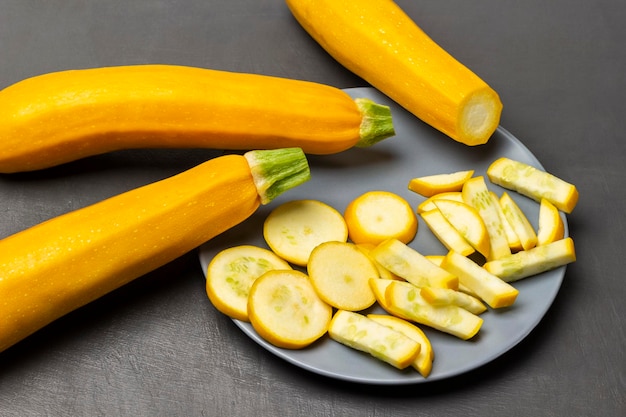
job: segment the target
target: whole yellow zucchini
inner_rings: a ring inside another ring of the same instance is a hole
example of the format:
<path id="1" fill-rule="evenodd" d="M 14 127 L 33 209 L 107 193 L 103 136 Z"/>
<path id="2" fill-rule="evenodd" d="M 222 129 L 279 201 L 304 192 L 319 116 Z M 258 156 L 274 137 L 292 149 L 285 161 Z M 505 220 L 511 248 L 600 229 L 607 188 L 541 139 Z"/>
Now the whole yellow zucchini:
<path id="1" fill-rule="evenodd" d="M 471 146 L 486 143 L 499 124 L 502 107 L 498 94 L 476 75 L 439 46 L 426 34 L 391 0 L 286 0 L 287 5 L 299 23 L 337 61 L 384 93 L 423 121 L 458 141 Z"/>
<path id="2" fill-rule="evenodd" d="M 96 154 L 131 148 L 204 148 L 241 150 L 298 147 L 311 154 L 331 154 L 357 146 L 368 146 L 394 134 L 390 109 L 366 99 L 353 99 L 340 89 L 318 83 L 267 76 L 170 65 L 138 65 L 63 71 L 28 78 L 0 91 L 0 172 L 7 173 L 40 169 Z"/>
<path id="3" fill-rule="evenodd" d="M 304 152 L 298 148 L 246 152 L 246 155 L 231 155 L 215 158 L 177 175 L 127 192 L 52 219 L 0 240 L 0 351 L 4 350 L 56 319 L 135 279 L 173 260 L 248 218 L 261 204 L 265 204 L 280 193 L 309 179 L 310 173 Z"/>

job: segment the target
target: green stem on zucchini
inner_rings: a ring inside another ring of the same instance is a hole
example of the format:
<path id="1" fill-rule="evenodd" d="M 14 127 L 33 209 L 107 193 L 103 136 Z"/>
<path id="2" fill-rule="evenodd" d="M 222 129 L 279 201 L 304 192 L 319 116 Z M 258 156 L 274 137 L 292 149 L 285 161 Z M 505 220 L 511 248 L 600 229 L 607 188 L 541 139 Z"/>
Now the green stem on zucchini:
<path id="1" fill-rule="evenodd" d="M 254 183 L 261 199 L 261 204 L 267 204 L 280 194 L 305 182 L 310 179 L 310 169 L 305 155 L 301 148 L 283 148 L 281 149 L 249 151 L 244 154 L 249 166 L 253 177 Z"/>
<path id="2" fill-rule="evenodd" d="M 360 128 L 360 139 L 356 146 L 359 147 L 369 147 L 391 136 L 395 135 L 392 116 L 390 107 L 376 103 L 370 99 L 364 98 L 356 98 L 355 101 L 363 116 Z"/>

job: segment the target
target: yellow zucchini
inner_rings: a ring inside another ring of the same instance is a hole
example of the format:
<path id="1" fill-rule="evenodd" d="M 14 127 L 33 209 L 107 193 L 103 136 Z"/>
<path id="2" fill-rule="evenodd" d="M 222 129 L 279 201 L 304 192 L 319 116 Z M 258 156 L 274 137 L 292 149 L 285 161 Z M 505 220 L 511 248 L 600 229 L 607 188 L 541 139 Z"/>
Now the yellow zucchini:
<path id="1" fill-rule="evenodd" d="M 339 152 L 355 146 L 368 146 L 394 134 L 390 109 L 365 98 L 352 99 L 347 93 L 333 87 L 311 82 L 266 76 L 171 65 L 137 65 L 64 71 L 46 74 L 26 79 L 0 91 L 0 172 L 7 173 L 41 169 L 89 156 L 128 148 L 205 148 L 242 150 L 299 147 L 309 154 L 327 154 Z"/>
<path id="2" fill-rule="evenodd" d="M 259 206 L 282 192 L 307 180 L 311 174 L 301 148 L 286 149 L 248 152 L 244 155 L 231 155 L 215 158 L 177 175 L 130 191 L 52 219 L 0 240 L 0 351 L 4 350 L 56 319 L 149 272 L 184 254 L 249 217 Z"/>
<path id="3" fill-rule="evenodd" d="M 470 145 L 476 145 L 486 143 L 499 124 L 502 107 L 498 94 L 474 73 L 454 58 L 438 45 L 426 34 L 392 0 L 286 0 L 287 5 L 303 28 L 337 61 L 381 91 L 419 118 L 457 141 Z"/>

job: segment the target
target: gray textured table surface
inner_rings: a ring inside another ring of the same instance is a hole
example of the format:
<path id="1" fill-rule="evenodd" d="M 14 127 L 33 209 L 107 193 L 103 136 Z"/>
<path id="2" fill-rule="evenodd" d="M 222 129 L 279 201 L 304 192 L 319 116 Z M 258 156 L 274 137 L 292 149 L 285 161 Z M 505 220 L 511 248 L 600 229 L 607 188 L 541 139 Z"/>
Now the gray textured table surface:
<path id="1" fill-rule="evenodd" d="M 127 416 L 380 416 L 439 415 L 626 416 L 625 304 L 624 261 L 625 212 L 626 52 L 626 8 L 621 1 L 540 0 L 427 1 L 401 0 L 397 1 L 437 42 L 489 82 L 500 94 L 505 106 L 501 124 L 524 142 L 548 170 L 577 184 L 582 196 L 578 206 L 569 218 L 570 232 L 577 244 L 578 261 L 569 267 L 555 303 L 538 327 L 518 346 L 490 364 L 450 380 L 414 386 L 384 387 L 354 385 L 314 375 L 284 362 L 254 344 L 207 301 L 196 253 L 192 253 L 60 320 L 0 355 L 0 415 L 5 416 Z M 0 88 L 40 73 L 64 69 L 139 63 L 169 63 L 266 74 L 316 81 L 343 88 L 367 85 L 324 53 L 298 26 L 281 0 L 110 0 L 0 0 Z M 193 166 L 211 154 L 194 151 L 132 151 L 98 157 L 39 173 L 0 177 L 0 236 L 5 236 L 53 216 Z"/>

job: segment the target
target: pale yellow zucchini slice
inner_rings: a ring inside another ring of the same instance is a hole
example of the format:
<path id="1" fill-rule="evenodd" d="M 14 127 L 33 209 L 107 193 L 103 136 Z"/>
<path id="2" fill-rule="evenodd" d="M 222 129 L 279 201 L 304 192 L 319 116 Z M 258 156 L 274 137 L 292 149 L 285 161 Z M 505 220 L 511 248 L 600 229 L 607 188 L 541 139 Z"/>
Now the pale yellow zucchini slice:
<path id="1" fill-rule="evenodd" d="M 526 251 L 522 251 L 497 260 L 488 262 L 483 265 L 484 269 L 494 275 L 507 282 L 512 282 L 574 262 L 576 259 L 575 249 L 573 240 L 569 237 L 563 239 L 533 248 Z"/>
<path id="2" fill-rule="evenodd" d="M 430 261 L 424 256 L 414 249 L 403 243 L 395 239 L 390 239 L 382 243 L 372 250 L 372 255 L 379 263 L 399 277 L 400 277 L 418 287 L 428 286 L 457 289 L 458 287 L 458 281 L 457 277 Z"/>
<path id="3" fill-rule="evenodd" d="M 394 316 L 379 314 L 367 314 L 368 318 L 386 326 L 407 336 L 420 343 L 421 348 L 418 354 L 410 365 L 419 372 L 422 376 L 426 377 L 431 373 L 434 359 L 434 351 L 430 341 L 424 332 L 416 325 L 398 317 Z"/>
<path id="4" fill-rule="evenodd" d="M 438 266 L 441 267 L 442 264 L 444 259 L 445 259 L 445 255 L 426 255 L 425 257 L 429 260 L 434 263 Z M 463 285 L 463 284 L 459 282 L 457 290 L 469 295 L 473 296 L 475 298 L 480 298 L 468 288 Z"/>
<path id="5" fill-rule="evenodd" d="M 457 276 L 460 282 L 473 292 L 492 308 L 499 308 L 511 306 L 515 301 L 519 293 L 518 290 L 507 283 L 497 276 L 491 273 L 470 259 L 452 251 L 445 256 L 442 267 Z"/>
<path id="6" fill-rule="evenodd" d="M 384 310 L 390 314 L 398 316 L 398 314 L 394 313 L 389 306 L 385 294 L 386 290 L 390 283 L 397 281 L 392 279 L 369 279 L 370 288 L 371 288 L 375 296 L 377 302 Z M 407 318 L 405 317 L 399 317 L 402 318 Z"/>
<path id="7" fill-rule="evenodd" d="M 263 233 L 265 239 L 270 248 L 278 255 L 284 259 L 298 266 L 305 266 L 313 249 L 320 244 L 329 241 L 339 241 L 346 242 L 348 237 L 347 226 L 343 217 L 337 210 L 325 203 L 315 200 L 306 199 L 290 201 L 279 206 L 272 211 L 264 222 Z"/>
<path id="8" fill-rule="evenodd" d="M 318 339 L 326 333 L 332 316 L 332 307 L 319 298 L 308 278 L 304 273 L 295 270 L 287 271 L 280 271 L 276 270 L 268 272 L 256 279 L 251 288 L 248 300 L 248 312 L 251 324 L 257 333 L 266 340 L 276 346 L 289 349 L 300 349 L 309 345 Z"/>
<path id="9" fill-rule="evenodd" d="M 482 218 L 476 209 L 469 205 L 463 202 L 442 199 L 438 201 L 433 201 L 436 207 L 450 224 L 457 230 L 470 245 L 485 257 L 489 257 L 490 245 L 489 234 Z"/>
<path id="10" fill-rule="evenodd" d="M 356 244 L 357 248 L 363 251 L 374 264 L 377 268 L 379 274 L 379 278 L 384 279 L 401 279 L 394 274 L 379 263 L 375 260 L 371 253 L 371 251 L 377 246 L 370 244 Z"/>
<path id="11" fill-rule="evenodd" d="M 344 217 L 347 224 L 349 239 L 355 243 L 368 243 L 376 245 L 389 238 L 395 238 L 405 243 L 410 242 L 416 236 L 418 225 L 417 218 L 412 208 L 406 200 L 397 194 L 386 191 L 370 191 L 361 195 L 349 203 L 344 213 Z"/>
<path id="12" fill-rule="evenodd" d="M 487 310 L 486 306 L 477 298 L 461 291 L 442 288 L 424 287 L 420 291 L 421 296 L 428 302 L 433 305 L 456 305 L 465 309 L 474 314 L 481 314 Z"/>
<path id="13" fill-rule="evenodd" d="M 436 194 L 448 192 L 460 191 L 467 180 L 471 178 L 474 173 L 474 170 L 467 170 L 465 171 L 459 171 L 451 173 L 440 174 L 418 177 L 411 179 L 408 185 L 408 189 L 425 197 L 431 197 Z"/>
<path id="14" fill-rule="evenodd" d="M 488 232 L 490 241 L 490 250 L 488 259 L 497 259 L 500 257 L 508 255 L 511 253 L 503 223 L 499 212 L 500 208 L 497 198 L 495 201 L 490 193 L 482 176 L 472 178 L 465 182 L 462 192 L 464 202 L 476 209 L 483 220 Z"/>
<path id="15" fill-rule="evenodd" d="M 524 213 L 513 199 L 506 192 L 502 194 L 499 200 L 504 216 L 512 228 L 519 241 L 522 250 L 527 250 L 537 246 L 537 235 L 532 225 Z"/>
<path id="16" fill-rule="evenodd" d="M 482 318 L 456 305 L 450 305 L 436 306 L 431 304 L 422 297 L 420 293 L 421 290 L 411 284 L 398 281 L 394 281 L 387 287 L 386 296 L 388 304 L 392 311 L 417 323 L 422 324 L 452 335 L 464 340 L 472 338 L 480 329 L 483 323 Z"/>
<path id="17" fill-rule="evenodd" d="M 487 175 L 492 182 L 508 189 L 516 191 L 539 202 L 544 198 L 554 204 L 558 209 L 567 213 L 571 213 L 578 201 L 579 195 L 577 188 L 573 185 L 549 173 L 522 162 L 503 157 L 493 162 L 489 167 L 487 171 Z"/>
<path id="18" fill-rule="evenodd" d="M 469 255 L 475 252 L 475 249 L 460 233 L 444 216 L 437 208 L 420 213 L 420 215 L 431 231 L 448 250 L 453 250 L 463 254 L 465 256 Z"/>
<path id="19" fill-rule="evenodd" d="M 328 334 L 335 341 L 360 351 L 365 352 L 399 369 L 403 369 L 409 366 L 420 352 L 421 346 L 419 342 L 389 327 L 372 320 L 361 314 L 343 310 L 337 310 L 328 328 Z"/>
<path id="20" fill-rule="evenodd" d="M 370 258 L 352 243 L 344 242 L 326 242 L 317 246 L 311 253 L 307 267 L 307 271 L 312 284 L 318 294 L 325 302 L 338 309 L 353 311 L 359 311 L 367 308 L 374 304 L 376 300 L 375 296 L 369 284 L 371 278 L 379 279 L 378 270 Z"/>
<path id="21" fill-rule="evenodd" d="M 463 202 L 462 194 L 461 191 L 454 191 L 452 192 L 445 192 L 436 194 L 428 198 L 418 205 L 416 210 L 418 214 L 427 211 L 432 210 L 436 208 L 434 202 L 441 199 L 445 200 L 449 200 Z"/>
<path id="22" fill-rule="evenodd" d="M 552 203 L 545 199 L 541 199 L 540 205 L 537 236 L 537 245 L 544 245 L 564 238 L 564 224 L 559 211 Z"/>
<path id="23" fill-rule="evenodd" d="M 518 251 L 523 249 L 520 239 L 516 232 L 504 213 L 500 200 L 495 192 L 491 191 L 489 193 L 492 200 L 493 200 L 493 204 L 500 218 L 508 244 L 510 252 Z"/>
<path id="24" fill-rule="evenodd" d="M 208 297 L 216 309 L 232 318 L 244 321 L 249 321 L 248 317 L 247 306 L 249 291 L 254 281 L 266 272 L 272 270 L 289 270 L 293 269 L 288 263 L 269 250 L 259 247 L 248 245 L 240 245 L 222 250 L 208 264 L 206 274 L 206 289 Z"/>

